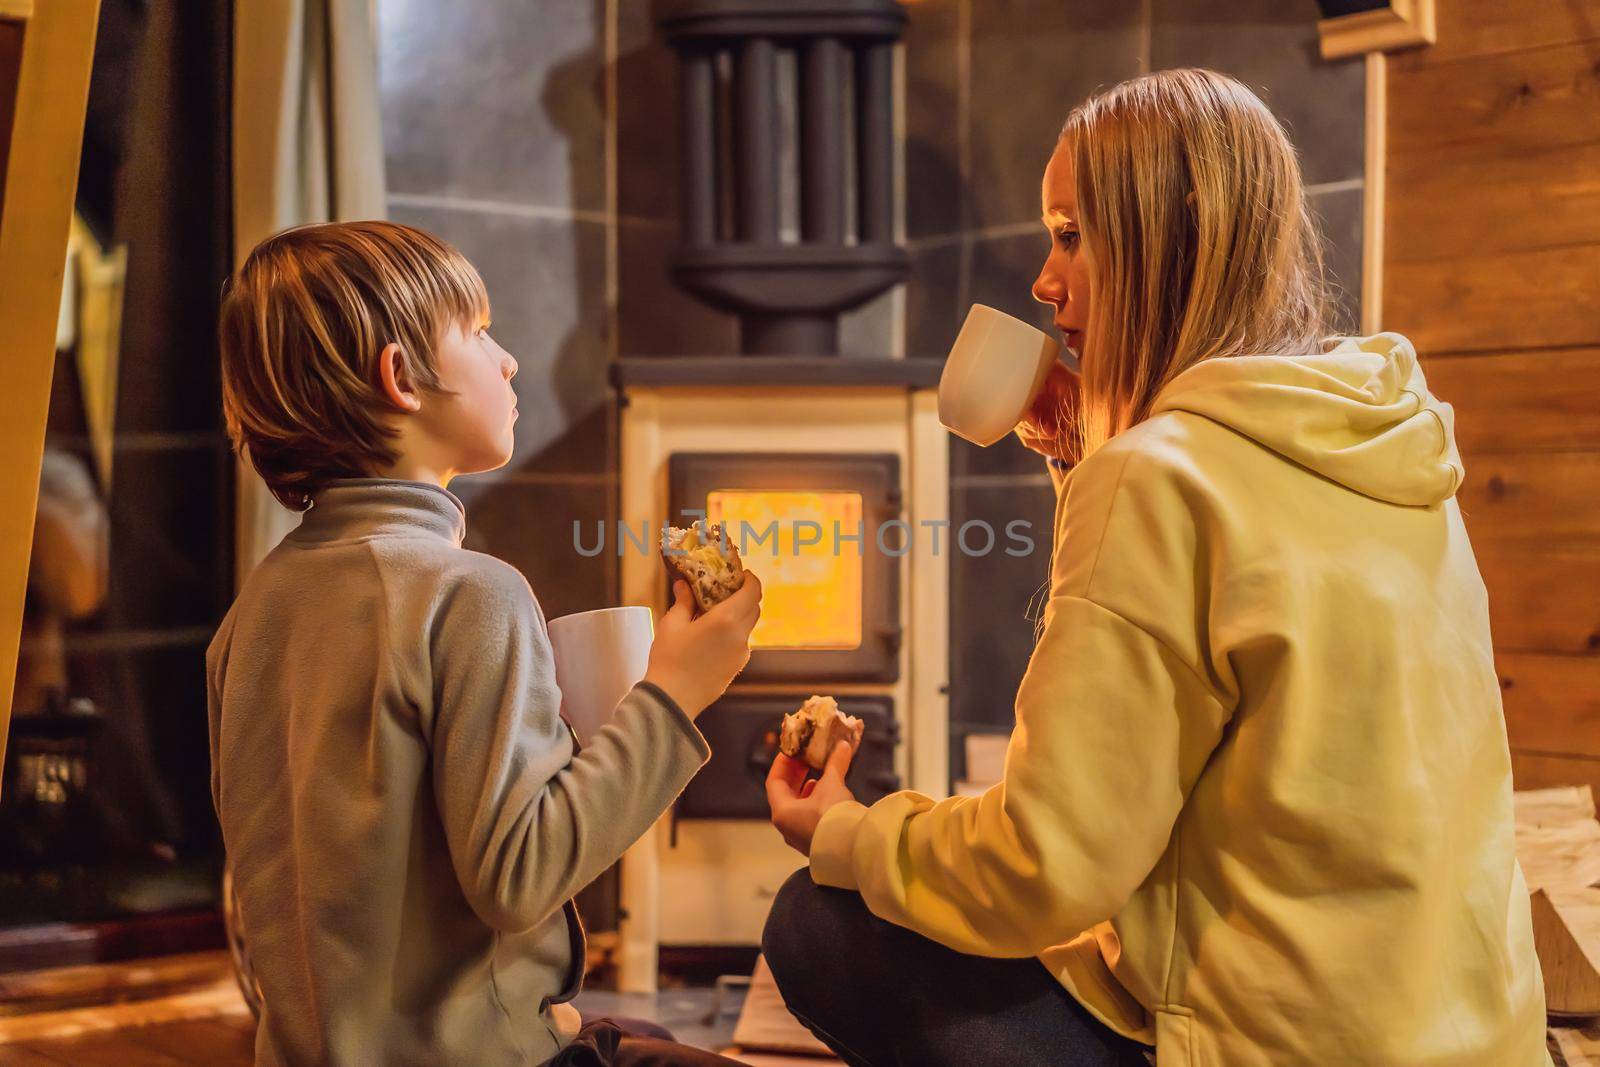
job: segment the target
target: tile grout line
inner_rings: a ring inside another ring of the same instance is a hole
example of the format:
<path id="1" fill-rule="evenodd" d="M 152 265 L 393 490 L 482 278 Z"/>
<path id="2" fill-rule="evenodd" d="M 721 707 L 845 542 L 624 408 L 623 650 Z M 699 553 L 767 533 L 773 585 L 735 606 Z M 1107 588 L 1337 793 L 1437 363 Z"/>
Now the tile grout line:
<path id="1" fill-rule="evenodd" d="M 905 149 L 908 133 L 907 106 L 908 81 L 906 51 L 907 47 L 903 34 L 893 47 L 893 107 L 892 134 L 894 144 L 893 167 L 894 205 L 893 222 L 895 242 L 909 249 L 906 214 L 907 184 Z M 911 277 L 908 270 L 906 277 L 891 290 L 889 347 L 892 358 L 905 358 L 907 354 L 907 293 Z"/>
<path id="2" fill-rule="evenodd" d="M 111 445 L 114 454 L 137 452 L 230 449 L 232 444 L 225 433 L 145 431 L 135 431 L 114 435 Z M 70 449 L 86 449 L 93 446 L 88 434 L 51 434 L 52 446 Z"/>
<path id="3" fill-rule="evenodd" d="M 909 239 L 905 242 L 908 248 L 915 250 L 924 250 L 952 245 L 969 238 L 974 241 L 1027 235 L 1042 232 L 1041 223 L 1036 219 L 1023 222 L 1003 224 L 974 229 L 961 230 Z"/>
<path id="4" fill-rule="evenodd" d="M 619 123 L 620 103 L 618 73 L 620 58 L 620 0 L 606 0 L 604 33 L 605 163 L 606 256 L 605 293 L 608 321 L 607 362 L 614 365 L 620 354 L 620 225 L 619 160 L 620 144 Z M 609 405 L 607 414 L 604 509 L 608 520 L 618 519 L 617 500 L 620 483 L 620 461 L 615 406 Z M 614 603 L 620 595 L 620 560 L 608 555 L 603 579 L 608 600 Z"/>
<path id="5" fill-rule="evenodd" d="M 139 651 L 207 644 L 215 634 L 216 627 L 208 624 L 199 626 L 141 627 L 67 636 L 64 640 L 65 648 L 79 653 L 92 652 Z M 32 649 L 46 648 L 46 642 L 24 638 L 20 646 L 21 654 L 26 657 Z"/>
<path id="6" fill-rule="evenodd" d="M 967 488 L 1042 487 L 1054 487 L 1050 474 L 1011 473 L 1013 474 L 969 474 L 951 475 L 949 480 L 952 489 Z"/>
<path id="7" fill-rule="evenodd" d="M 972 17 L 971 0 L 960 0 L 957 11 L 957 131 L 958 175 L 963 196 L 957 219 L 959 247 L 957 286 L 958 310 L 971 302 L 971 282 L 973 251 L 972 229 L 968 226 L 968 199 L 971 195 L 972 151 L 971 141 Z"/>
<path id="8" fill-rule="evenodd" d="M 1354 178 L 1308 185 L 1305 188 L 1306 195 L 1311 196 L 1361 190 L 1365 185 L 1365 177 Z"/>
<path id="9" fill-rule="evenodd" d="M 605 298 L 609 323 L 608 360 L 614 362 L 618 355 L 619 299 L 619 251 L 618 218 L 619 214 L 618 161 L 619 144 L 618 123 L 619 108 L 617 70 L 619 59 L 619 0 L 606 0 L 604 11 L 604 209 L 604 222 L 606 231 Z"/>
<path id="10" fill-rule="evenodd" d="M 607 210 L 580 209 L 455 196 L 447 194 L 433 194 L 392 192 L 387 195 L 388 204 L 393 205 L 500 215 L 531 219 L 596 223 L 605 225 L 622 224 L 646 226 L 669 226 L 671 221 L 642 217 L 624 217 Z"/>

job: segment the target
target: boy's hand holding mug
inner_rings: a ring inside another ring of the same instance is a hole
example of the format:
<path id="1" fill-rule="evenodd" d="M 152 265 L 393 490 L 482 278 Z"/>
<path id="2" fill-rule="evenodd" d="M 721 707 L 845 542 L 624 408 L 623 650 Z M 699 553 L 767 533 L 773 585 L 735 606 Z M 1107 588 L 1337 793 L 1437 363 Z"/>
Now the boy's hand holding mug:
<path id="1" fill-rule="evenodd" d="M 728 598 L 695 617 L 695 602 L 689 584 L 681 578 L 673 582 L 673 603 L 658 621 L 644 678 L 667 692 L 691 718 L 695 718 L 722 694 L 750 659 L 749 637 L 760 616 L 761 581 L 754 573 L 747 570 L 741 587 Z"/>

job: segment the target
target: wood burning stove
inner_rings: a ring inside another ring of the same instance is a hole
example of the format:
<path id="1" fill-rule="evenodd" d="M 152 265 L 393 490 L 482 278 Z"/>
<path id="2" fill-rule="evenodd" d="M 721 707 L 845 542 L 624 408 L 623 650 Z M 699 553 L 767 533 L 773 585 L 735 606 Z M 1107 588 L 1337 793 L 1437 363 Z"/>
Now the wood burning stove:
<path id="1" fill-rule="evenodd" d="M 813 693 L 830 695 L 868 724 L 848 781 L 859 798 L 870 801 L 905 785 L 936 796 L 948 795 L 948 451 L 935 403 L 940 361 L 838 356 L 838 316 L 904 279 L 907 260 L 895 220 L 894 52 L 906 15 L 893 0 L 656 0 L 658 25 L 680 56 L 683 150 L 682 240 L 671 267 L 678 284 L 739 317 L 742 356 L 620 359 L 611 368 L 620 403 L 620 509 L 623 529 L 657 531 L 699 516 L 729 523 L 748 567 L 762 578 L 763 610 L 748 667 L 698 721 L 715 754 L 679 800 L 668 831 L 652 830 L 625 856 L 621 873 L 619 983 L 625 992 L 655 989 L 659 946 L 754 946 L 778 886 L 803 862 L 770 826 L 762 787 L 781 717 Z M 671 584 L 648 536 L 649 551 L 621 552 L 623 602 L 665 610 Z M 786 234 L 783 159 L 795 159 L 798 226 Z M 782 145 L 779 100 L 794 99 L 798 144 Z"/>
<path id="2" fill-rule="evenodd" d="M 620 520 L 627 529 L 656 531 L 700 516 L 727 523 L 747 567 L 762 579 L 763 610 L 747 668 L 697 722 L 714 753 L 663 825 L 628 852 L 621 872 L 620 985 L 631 991 L 654 987 L 658 948 L 756 945 L 773 893 L 804 860 L 786 847 L 768 821 L 763 785 L 781 718 L 813 693 L 833 695 L 844 710 L 867 719 L 866 737 L 848 779 L 857 796 L 869 802 L 905 786 L 936 796 L 948 795 L 948 444 L 936 412 L 937 361 L 897 359 L 767 358 L 620 359 L 612 371 L 621 400 Z M 648 551 L 626 551 L 620 538 L 623 602 L 665 610 L 671 586 L 651 536 Z"/>

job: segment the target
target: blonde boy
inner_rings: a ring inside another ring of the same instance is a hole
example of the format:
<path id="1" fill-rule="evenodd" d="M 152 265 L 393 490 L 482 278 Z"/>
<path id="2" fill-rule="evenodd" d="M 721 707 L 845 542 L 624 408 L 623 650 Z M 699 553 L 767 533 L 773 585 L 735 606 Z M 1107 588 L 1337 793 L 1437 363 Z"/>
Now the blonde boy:
<path id="1" fill-rule="evenodd" d="M 489 337 L 489 302 L 477 273 L 457 251 L 424 232 L 387 222 L 298 227 L 263 241 L 227 285 L 220 326 L 225 414 L 231 437 L 279 500 L 305 517 L 250 575 L 207 652 L 213 792 L 234 874 L 241 916 L 265 1003 L 257 1040 L 258 1065 L 533 1065 L 594 1045 L 599 1062 L 709 1062 L 714 1058 L 662 1043 L 629 1061 L 612 1034 L 583 1033 L 570 1003 L 583 975 L 584 941 L 571 896 L 610 865 L 664 811 L 710 754 L 693 721 L 743 667 L 759 609 L 760 581 L 695 620 L 683 582 L 659 622 L 646 676 L 622 701 L 612 722 L 580 753 L 561 717 L 544 615 L 521 573 L 495 558 L 462 549 L 465 509 L 445 487 L 453 476 L 501 467 L 512 454 L 516 361 Z"/>

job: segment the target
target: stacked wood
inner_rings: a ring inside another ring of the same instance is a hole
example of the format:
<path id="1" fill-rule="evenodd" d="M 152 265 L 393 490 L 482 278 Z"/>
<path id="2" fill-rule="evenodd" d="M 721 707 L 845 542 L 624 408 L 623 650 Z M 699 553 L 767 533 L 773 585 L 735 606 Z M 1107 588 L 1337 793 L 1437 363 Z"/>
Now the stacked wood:
<path id="1" fill-rule="evenodd" d="M 1545 985 L 1547 1010 L 1554 1017 L 1600 1016 L 1600 828 L 1591 787 L 1585 786 L 1516 792 L 1516 850 L 1530 891 L 1535 941 Z"/>
<path id="2" fill-rule="evenodd" d="M 1600 1067 L 1600 1024 L 1592 1024 L 1584 1028 L 1554 1028 L 1549 1031 L 1549 1044 L 1553 1062 L 1558 1067 Z"/>

